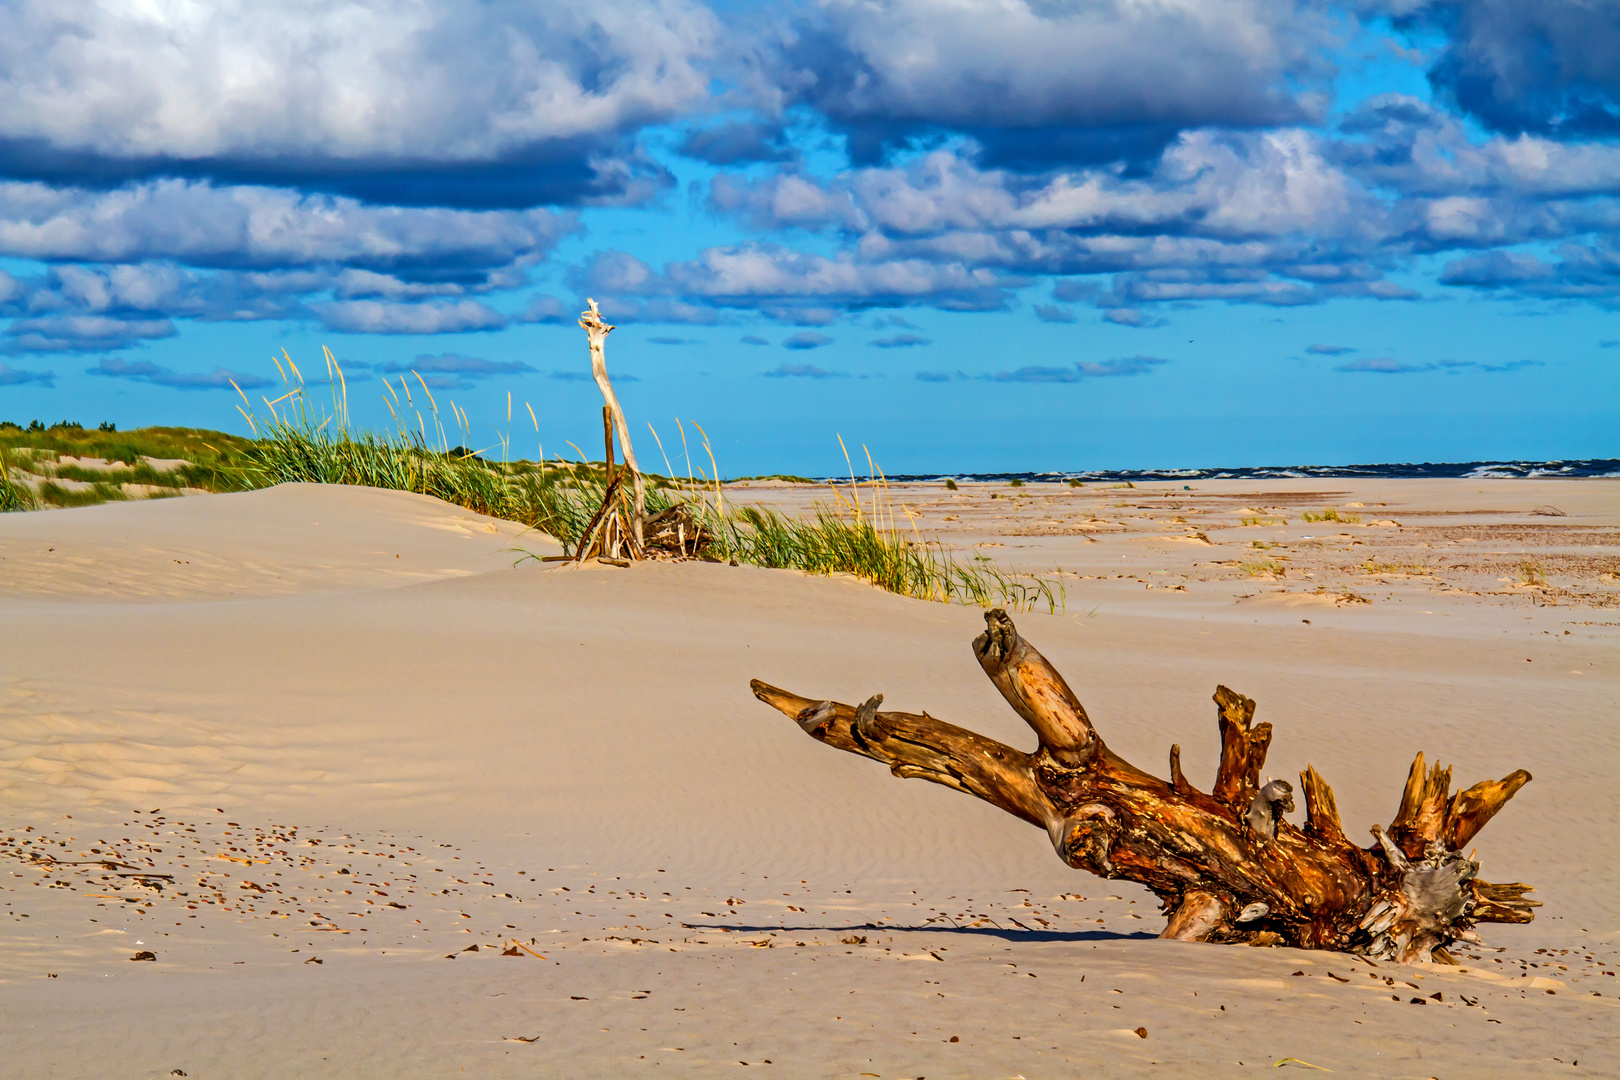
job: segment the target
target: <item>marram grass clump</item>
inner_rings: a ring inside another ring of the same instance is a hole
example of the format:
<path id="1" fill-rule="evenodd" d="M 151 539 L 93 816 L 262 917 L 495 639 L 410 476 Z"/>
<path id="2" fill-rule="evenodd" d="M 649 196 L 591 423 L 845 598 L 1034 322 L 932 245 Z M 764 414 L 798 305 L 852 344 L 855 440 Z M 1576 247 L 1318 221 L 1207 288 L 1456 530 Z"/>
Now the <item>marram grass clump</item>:
<path id="1" fill-rule="evenodd" d="M 720 546 L 735 560 L 763 567 L 795 569 L 814 574 L 851 574 L 897 594 L 927 600 L 1032 609 L 1039 607 L 1055 612 L 1063 610 L 1065 598 L 1061 582 L 1034 576 L 1008 574 L 980 555 L 964 564 L 939 543 L 886 528 L 862 516 L 852 516 L 832 507 L 817 505 L 810 520 L 789 519 L 772 509 L 748 506 L 729 512 L 716 533 Z"/>
<path id="2" fill-rule="evenodd" d="M 451 448 L 432 392 L 418 376 L 427 411 L 416 409 L 415 393 L 402 377 L 398 394 L 390 383 L 390 408 L 398 422 L 392 434 L 353 429 L 349 423 L 345 387 L 340 367 L 328 352 L 327 361 L 334 389 L 334 409 L 322 415 L 311 406 L 300 372 L 289 358 L 283 372 L 288 392 L 266 404 L 267 417 L 250 408 L 241 410 L 254 434 L 240 472 L 242 488 L 255 489 L 290 482 L 341 484 L 406 491 L 432 496 L 479 513 L 521 523 L 571 544 L 599 505 L 605 483 L 601 467 L 564 462 L 490 461 L 461 445 Z M 666 509 L 673 501 L 656 483 L 649 497 L 649 511 Z M 450 404 L 463 443 L 471 441 L 466 415 Z M 404 419 L 405 415 L 417 420 L 414 430 Z"/>
<path id="3" fill-rule="evenodd" d="M 258 488 L 286 482 L 349 484 L 423 493 L 480 513 L 518 522 L 555 538 L 570 552 L 578 545 L 602 502 L 607 482 L 605 467 L 584 461 L 490 461 L 460 444 L 452 448 L 435 398 L 418 375 L 424 410 L 407 380 L 388 384 L 389 407 L 398 425 L 393 433 L 354 430 L 349 423 L 345 380 L 330 351 L 325 355 L 334 396 L 331 411 L 320 413 L 310 405 L 301 373 L 288 357 L 282 372 L 288 391 L 265 405 L 269 416 L 258 413 L 243 395 L 243 414 L 254 433 L 239 474 L 242 488 Z M 885 483 L 875 476 L 868 485 L 851 479 L 848 497 L 833 486 L 834 506 L 816 505 L 809 520 L 792 519 L 768 508 L 728 506 L 711 450 L 712 475 L 698 468 L 702 479 L 648 476 L 646 511 L 650 518 L 677 507 L 700 529 L 702 558 L 818 574 L 850 574 L 897 594 L 928 600 L 1061 612 L 1066 597 L 1060 580 L 1006 572 L 981 555 L 964 562 L 938 542 L 896 527 Z M 464 411 L 449 403 L 461 444 L 471 443 L 470 423 Z"/>
<path id="4" fill-rule="evenodd" d="M 37 502 L 30 486 L 14 480 L 11 474 L 12 465 L 9 454 L 0 446 L 0 513 L 35 509 Z"/>
<path id="5" fill-rule="evenodd" d="M 1324 510 L 1315 512 L 1307 511 L 1302 514 L 1302 520 L 1308 523 L 1323 522 L 1336 522 L 1348 524 L 1360 524 L 1362 520 L 1361 516 L 1353 513 L 1341 512 L 1334 508 L 1329 508 Z"/>

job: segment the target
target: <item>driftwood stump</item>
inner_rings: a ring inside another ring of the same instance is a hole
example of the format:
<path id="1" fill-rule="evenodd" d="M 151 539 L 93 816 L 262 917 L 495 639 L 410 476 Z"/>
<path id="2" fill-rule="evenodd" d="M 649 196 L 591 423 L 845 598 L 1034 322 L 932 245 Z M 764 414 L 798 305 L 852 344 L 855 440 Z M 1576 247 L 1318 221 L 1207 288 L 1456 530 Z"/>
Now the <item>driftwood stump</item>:
<path id="1" fill-rule="evenodd" d="M 602 509 L 581 541 L 578 561 L 590 556 L 587 552 L 612 560 L 624 557 L 635 559 L 643 557 L 645 546 L 645 482 L 634 454 L 627 422 L 608 375 L 605 362 L 605 340 L 614 327 L 602 320 L 596 300 L 587 297 L 588 309 L 580 314 L 578 324 L 587 334 L 593 377 L 604 399 L 604 409 L 606 486 Z M 631 505 L 621 508 L 623 477 L 615 472 L 612 444 L 615 429 L 623 452 L 630 485 Z"/>
<path id="2" fill-rule="evenodd" d="M 754 695 L 789 716 L 817 741 L 886 763 L 895 777 L 920 777 L 975 796 L 1046 830 L 1059 857 L 1076 869 L 1141 883 L 1159 897 L 1169 918 L 1163 938 L 1337 950 L 1406 962 L 1453 962 L 1444 946 L 1456 940 L 1476 941 L 1472 927 L 1479 922 L 1530 922 L 1538 902 L 1524 897 L 1527 884 L 1489 884 L 1477 879 L 1478 865 L 1461 851 L 1530 776 L 1523 769 L 1450 795 L 1450 771 L 1415 758 L 1396 816 L 1386 832 L 1374 825 L 1375 845 L 1357 848 L 1344 834 L 1330 787 L 1311 766 L 1300 775 L 1306 822 L 1298 828 L 1282 816 L 1294 810 L 1293 787 L 1284 780 L 1259 780 L 1272 733 L 1270 723 L 1252 724 L 1255 702 L 1220 685 L 1215 692 L 1222 756 L 1210 793 L 1196 790 L 1181 771 L 1179 745 L 1170 748 L 1169 781 L 1146 774 L 1108 750 L 1066 680 L 1019 633 L 1004 610 L 986 613 L 987 630 L 972 643 L 980 664 L 1007 701 L 1035 732 L 1041 745 L 1030 754 L 926 715 L 878 711 L 881 694 L 858 706 L 804 698 L 755 680 Z"/>

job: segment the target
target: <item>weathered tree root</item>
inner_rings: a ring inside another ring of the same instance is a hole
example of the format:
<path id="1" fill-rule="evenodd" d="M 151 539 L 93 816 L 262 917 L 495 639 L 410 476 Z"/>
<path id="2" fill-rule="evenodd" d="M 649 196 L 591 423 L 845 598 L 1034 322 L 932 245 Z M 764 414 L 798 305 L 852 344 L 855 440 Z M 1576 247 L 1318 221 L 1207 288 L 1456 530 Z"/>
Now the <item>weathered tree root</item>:
<path id="1" fill-rule="evenodd" d="M 1211 793 L 1198 792 L 1181 771 L 1179 746 L 1171 747 L 1169 783 L 1139 770 L 1108 750 L 1063 677 L 1019 634 L 1007 614 L 999 609 L 986 613 L 987 630 L 972 645 L 986 674 L 1039 738 L 1040 746 L 1030 754 L 926 715 L 878 711 L 881 694 L 858 706 L 807 699 L 755 680 L 752 691 L 823 743 L 884 762 L 896 777 L 918 777 L 966 792 L 1046 830 L 1058 855 L 1074 868 L 1142 883 L 1159 897 L 1169 918 L 1163 938 L 1337 950 L 1407 962 L 1453 962 L 1444 947 L 1456 939 L 1472 940 L 1476 922 L 1530 922 L 1538 902 L 1524 897 L 1527 884 L 1490 884 L 1477 880 L 1478 864 L 1461 854 L 1464 847 L 1531 776 L 1522 770 L 1450 795 L 1450 771 L 1415 759 L 1396 817 L 1387 831 L 1373 827 L 1376 845 L 1359 849 L 1344 834 L 1329 785 L 1309 766 L 1300 777 L 1306 817 L 1302 829 L 1282 817 L 1294 809 L 1293 787 L 1283 780 L 1260 781 L 1272 725 L 1252 723 L 1255 702 L 1222 686 L 1214 693 L 1223 750 Z"/>

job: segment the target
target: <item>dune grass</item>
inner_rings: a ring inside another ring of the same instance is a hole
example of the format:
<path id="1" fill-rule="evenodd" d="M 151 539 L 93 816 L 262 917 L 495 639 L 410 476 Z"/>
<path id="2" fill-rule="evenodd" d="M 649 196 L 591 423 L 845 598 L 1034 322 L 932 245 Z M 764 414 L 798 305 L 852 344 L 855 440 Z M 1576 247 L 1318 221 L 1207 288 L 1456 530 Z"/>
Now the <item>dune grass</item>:
<path id="1" fill-rule="evenodd" d="M 389 386 L 389 407 L 397 422 L 394 432 L 356 431 L 350 426 L 342 369 L 326 354 L 333 399 L 331 410 L 316 410 L 306 395 L 302 376 L 289 358 L 283 372 L 288 390 L 259 413 L 244 399 L 243 415 L 254 432 L 237 470 L 240 488 L 256 488 L 286 482 L 350 484 L 424 493 L 484 514 L 518 522 L 558 539 L 567 551 L 575 548 L 604 497 L 606 469 L 589 461 L 489 461 L 459 445 L 452 448 L 436 401 L 425 384 L 420 384 L 423 408 L 406 379 Z M 817 504 L 808 520 L 787 517 L 769 508 L 729 505 L 706 434 L 701 438 L 712 472 L 696 469 L 702 478 L 647 475 L 647 513 L 651 516 L 680 505 L 709 539 L 703 557 L 817 574 L 850 574 L 894 593 L 927 600 L 1062 611 L 1066 598 L 1060 580 L 1006 572 L 981 555 L 964 562 L 938 542 L 897 526 L 887 484 L 873 466 L 868 482 L 851 477 L 847 490 L 831 485 L 832 505 Z M 472 442 L 467 415 L 450 402 L 453 428 L 463 444 Z"/>
<path id="2" fill-rule="evenodd" d="M 239 490 L 241 483 L 239 470 L 251 441 L 227 433 L 186 428 L 154 427 L 119 433 L 110 423 L 91 430 L 65 421 L 47 426 L 36 420 L 27 426 L 0 420 L 0 458 L 5 464 L 0 482 L 0 511 L 82 506 L 130 498 L 121 485 L 134 484 L 163 489 L 191 488 L 212 491 Z M 122 467 L 105 470 L 60 463 L 67 456 L 121 463 Z M 181 463 L 173 468 L 153 468 L 147 458 Z"/>
<path id="3" fill-rule="evenodd" d="M 75 465 L 44 465 L 42 475 L 58 480 L 69 480 L 92 484 L 113 482 L 119 484 L 136 484 L 161 488 L 179 488 L 191 486 L 182 467 L 171 470 L 154 469 L 143 459 L 139 459 L 135 465 L 107 470 L 88 468 Z"/>
<path id="4" fill-rule="evenodd" d="M 0 445 L 0 513 L 36 509 L 37 503 L 31 487 L 15 481 L 12 476 L 13 458 L 3 445 Z"/>
<path id="5" fill-rule="evenodd" d="M 98 505 L 105 502 L 126 500 L 128 496 L 118 484 L 102 481 L 92 483 L 87 487 L 66 487 L 54 480 L 47 479 L 40 483 L 35 490 L 35 497 L 41 505 L 62 508 L 68 508 Z"/>
<path id="6" fill-rule="evenodd" d="M 719 549 L 732 559 L 760 567 L 795 569 L 814 574 L 850 574 L 896 594 L 927 600 L 1060 612 L 1067 600 L 1060 580 L 1005 572 L 981 555 L 963 563 L 939 542 L 905 534 L 896 529 L 824 504 L 816 506 L 809 520 L 787 518 L 773 509 L 747 506 L 728 512 L 716 532 Z"/>
<path id="7" fill-rule="evenodd" d="M 118 461 L 137 470 L 147 467 L 142 458 L 180 460 L 186 463 L 171 472 L 151 470 L 166 480 L 120 475 L 119 480 L 165 486 L 175 483 L 207 490 L 232 490 L 236 482 L 232 470 L 241 463 L 251 440 L 221 432 L 178 427 L 153 427 L 121 432 L 106 423 L 98 429 L 87 429 L 78 424 L 64 422 L 46 426 L 36 422 L 26 426 L 0 420 L 0 450 L 38 463 L 55 462 L 62 455 Z M 98 475 L 95 480 L 107 480 L 108 476 Z"/>
<path id="8" fill-rule="evenodd" d="M 1307 523 L 1322 522 L 1337 522 L 1349 524 L 1359 524 L 1363 521 L 1360 515 L 1352 513 L 1344 513 L 1332 508 L 1321 511 L 1307 511 L 1302 514 L 1302 520 Z"/>
<path id="9" fill-rule="evenodd" d="M 88 429 L 73 423 L 19 425 L 0 421 L 0 512 L 86 505 L 129 498 L 123 483 L 146 485 L 153 498 L 177 494 L 184 487 L 218 492 L 252 490 L 289 482 L 344 484 L 414 492 L 533 528 L 573 549 L 603 500 L 607 480 L 605 466 L 585 460 L 510 460 L 507 439 L 501 439 L 502 461 L 492 461 L 471 450 L 470 420 L 450 402 L 450 431 L 426 382 L 387 384 L 394 431 L 356 430 L 349 422 L 346 381 L 335 359 L 326 352 L 330 407 L 313 405 L 301 373 L 288 356 L 281 365 L 286 392 L 256 409 L 239 389 L 252 438 L 186 428 Z M 699 467 L 685 478 L 648 474 L 646 507 L 649 517 L 680 506 L 706 537 L 705 558 L 818 574 L 848 574 L 900 595 L 935 601 L 1062 611 L 1066 597 L 1060 580 L 1005 571 L 980 554 L 962 559 L 938 541 L 897 525 L 887 483 L 873 465 L 868 480 L 829 486 L 832 503 L 815 505 L 807 519 L 789 518 L 772 509 L 729 504 L 706 434 L 701 440 L 712 472 Z M 60 462 L 63 456 L 122 462 L 124 467 L 106 471 Z M 183 461 L 173 470 L 152 468 L 146 458 Z M 802 476 L 770 477 L 809 484 Z"/>

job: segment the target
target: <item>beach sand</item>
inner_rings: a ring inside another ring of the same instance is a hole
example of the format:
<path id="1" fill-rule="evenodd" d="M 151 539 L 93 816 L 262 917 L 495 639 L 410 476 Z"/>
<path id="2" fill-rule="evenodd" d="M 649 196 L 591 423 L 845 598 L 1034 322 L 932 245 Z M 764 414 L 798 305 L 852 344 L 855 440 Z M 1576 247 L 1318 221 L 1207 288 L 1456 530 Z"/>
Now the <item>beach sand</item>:
<path id="1" fill-rule="evenodd" d="M 791 1077 L 1227 1076 L 1318 1068 L 1357 1077 L 1620 1075 L 1620 910 L 1611 855 L 1620 818 L 1620 481 L 1288 480 L 1085 487 L 899 485 L 889 500 L 927 531 L 1012 569 L 1062 572 L 1066 610 L 1017 614 L 1019 629 L 1066 674 L 1112 749 L 1160 776 L 1173 741 L 1194 784 L 1208 786 L 1219 752 L 1211 692 L 1219 681 L 1253 697 L 1276 731 L 1266 772 L 1289 779 L 1310 762 L 1332 783 L 1350 836 L 1392 817 L 1414 752 L 1451 764 L 1459 786 L 1526 767 L 1536 777 L 1477 838 L 1486 880 L 1531 882 L 1544 906 L 1529 926 L 1487 925 L 1459 968 L 1376 965 L 1340 954 L 1158 942 L 1163 917 L 1145 889 L 1065 868 L 1040 832 L 978 801 L 816 744 L 748 692 L 753 677 L 808 695 L 921 710 L 1023 747 L 1034 742 L 972 660 L 979 610 L 896 597 L 852 580 L 702 563 L 567 568 L 523 558 L 560 549 L 519 527 L 406 493 L 317 486 L 0 516 L 0 1077 L 715 1076 L 757 1071 Z M 727 497 L 800 508 L 827 489 L 741 486 Z M 1326 508 L 1361 520 L 1301 521 Z"/>

